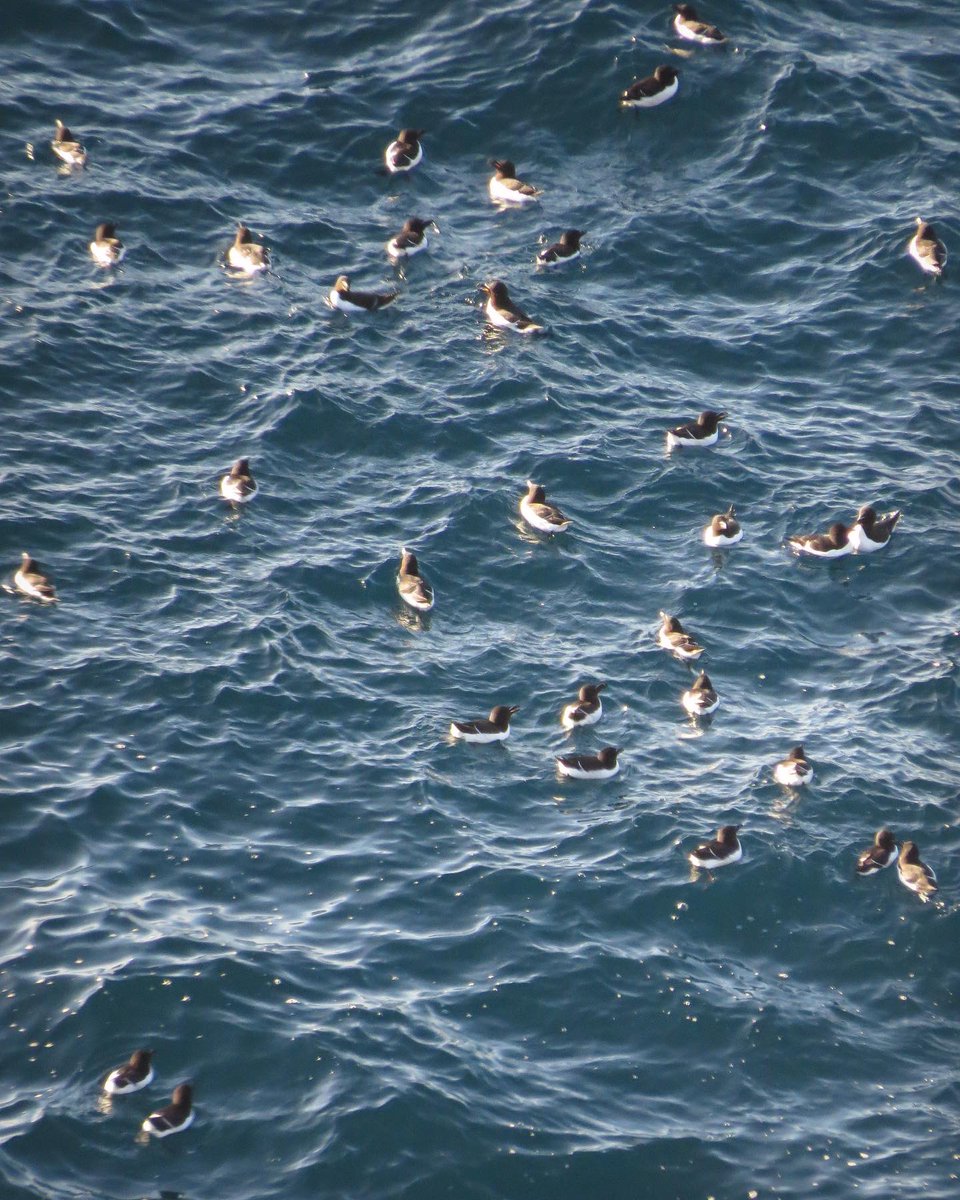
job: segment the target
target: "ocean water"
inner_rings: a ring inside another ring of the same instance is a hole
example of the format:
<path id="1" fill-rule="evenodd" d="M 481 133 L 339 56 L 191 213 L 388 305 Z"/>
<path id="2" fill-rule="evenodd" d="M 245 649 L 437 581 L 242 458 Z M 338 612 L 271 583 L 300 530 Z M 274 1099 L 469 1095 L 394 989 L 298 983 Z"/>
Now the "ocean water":
<path id="1" fill-rule="evenodd" d="M 13 0 L 0 11 L 3 117 L 0 546 L 4 574 L 29 549 L 58 585 L 56 607 L 0 594 L 4 694 L 0 719 L 0 1200 L 317 1200 L 586 1200 L 956 1196 L 960 961 L 958 957 L 958 405 L 955 282 L 925 277 L 904 252 L 919 213 L 959 252 L 955 3 L 839 0 L 702 4 L 731 39 L 723 48 L 684 47 L 670 36 L 669 5 L 562 0 L 486 3 Z M 783 538 L 851 518 L 863 502 L 905 513 L 888 549 L 832 563 L 796 560 Z M 942 883 L 936 903 L 922 905 L 890 872 L 857 880 L 854 859 L 882 823 L 917 842 Z M 698 728 L 678 703 L 692 673 L 655 645 L 659 610 L 676 613 L 701 639 L 722 706 Z M 477 285 L 496 275 L 550 334 L 514 339 L 486 329 Z M 183 1079 L 194 1082 L 197 1120 L 184 1136 L 144 1145 L 138 1125 Z M 499 212 L 485 194 L 491 157 L 510 157 L 545 193 L 530 210 Z M 662 109 L 621 114 L 617 92 L 662 61 L 679 66 L 680 93 Z M 724 822 L 742 823 L 744 861 L 712 879 L 692 871 L 684 856 Z M 527 477 L 539 480 L 574 523 L 552 541 L 525 531 L 515 507 Z M 521 706 L 507 744 L 452 745 L 446 726 L 498 703 Z M 557 779 L 554 754 L 622 745 L 621 775 L 596 786 Z M 401 545 L 415 546 L 438 600 L 427 619 L 402 611 L 394 580 Z M 340 272 L 360 288 L 400 288 L 396 304 L 366 320 L 330 311 L 324 296 Z M 156 1082 L 140 1094 L 104 1103 L 101 1078 L 140 1045 L 155 1050 Z M 666 455 L 663 431 L 709 407 L 728 412 L 714 450 Z M 240 219 L 271 249 L 271 274 L 232 279 L 221 260 Z M 603 722 L 567 737 L 556 717 L 583 681 L 607 681 Z M 402 125 L 424 127 L 425 162 L 407 179 L 382 174 L 382 149 Z M 414 213 L 438 222 L 429 250 L 395 272 L 382 245 Z M 570 225 L 586 230 L 584 259 L 559 273 L 537 272 L 535 251 Z M 771 765 L 802 740 L 817 772 L 801 796 L 773 783 Z M 246 454 L 261 490 L 240 512 L 219 499 L 218 476 Z M 95 269 L 85 247 L 102 220 L 115 220 L 128 254 L 118 271 Z M 732 501 L 746 537 L 727 554 L 704 549 L 699 530 Z M 62 174 L 48 146 L 59 116 L 88 147 L 87 168 Z"/>

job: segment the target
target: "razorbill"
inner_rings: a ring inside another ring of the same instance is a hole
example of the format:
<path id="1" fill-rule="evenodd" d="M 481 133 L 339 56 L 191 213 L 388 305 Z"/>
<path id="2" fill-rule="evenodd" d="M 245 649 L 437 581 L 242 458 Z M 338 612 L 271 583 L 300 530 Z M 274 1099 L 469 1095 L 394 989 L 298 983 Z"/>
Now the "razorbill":
<path id="1" fill-rule="evenodd" d="M 579 258 L 581 254 L 580 242 L 586 232 L 576 229 L 570 229 L 562 233 L 558 242 L 552 244 L 537 254 L 537 265 L 548 267 L 555 267 Z"/>
<path id="2" fill-rule="evenodd" d="M 947 258 L 947 251 L 931 224 L 918 217 L 916 219 L 917 229 L 907 246 L 908 252 L 924 271 L 938 277 L 942 274 Z"/>
<path id="3" fill-rule="evenodd" d="M 57 601 L 56 592 L 54 586 L 43 572 L 40 566 L 27 552 L 23 552 L 21 565 L 14 575 L 13 582 L 16 589 L 20 593 L 43 603 L 53 603 Z"/>
<path id="4" fill-rule="evenodd" d="M 665 102 L 672 98 L 678 90 L 679 76 L 677 70 L 670 66 L 660 65 L 655 70 L 653 74 L 642 79 L 637 79 L 621 94 L 620 103 L 622 108 L 647 108 L 656 106 Z"/>
<path id="5" fill-rule="evenodd" d="M 510 719 L 519 710 L 518 706 L 497 705 L 491 710 L 488 718 L 478 718 L 466 721 L 452 721 L 450 727 L 450 735 L 455 739 L 476 743 L 488 743 L 508 740 L 510 732 Z"/>
<path id="6" fill-rule="evenodd" d="M 151 1064 L 153 1051 L 139 1049 L 134 1051 L 127 1063 L 116 1068 L 109 1073 L 103 1083 L 103 1090 L 111 1095 L 123 1095 L 136 1092 L 149 1085 L 154 1080 L 154 1070 Z"/>
<path id="7" fill-rule="evenodd" d="M 840 522 L 833 524 L 826 533 L 819 533 L 807 535 L 793 535 L 787 541 L 795 553 L 827 558 L 838 558 L 849 554 L 852 550 L 847 528 Z"/>
<path id="8" fill-rule="evenodd" d="M 696 867 L 711 870 L 738 862 L 742 857 L 742 848 L 738 836 L 741 825 L 729 825 L 719 828 L 715 839 L 699 846 L 688 855 L 689 862 Z"/>
<path id="9" fill-rule="evenodd" d="M 700 21 L 694 8 L 687 3 L 674 5 L 676 15 L 673 20 L 673 26 L 676 32 L 681 38 L 703 44 L 719 45 L 727 40 L 717 27 Z"/>
<path id="10" fill-rule="evenodd" d="M 492 325 L 506 329 L 510 329 L 525 335 L 537 334 L 545 332 L 545 327 L 534 322 L 515 304 L 511 301 L 505 284 L 500 279 L 481 285 L 481 289 L 488 297 L 485 307 L 486 316 Z"/>
<path id="11" fill-rule="evenodd" d="M 704 651 L 704 647 L 697 642 L 683 627 L 678 618 L 661 611 L 660 615 L 662 623 L 657 636 L 658 645 L 683 659 L 692 660 L 699 658 Z"/>
<path id="12" fill-rule="evenodd" d="M 420 573 L 416 555 L 410 550 L 403 548 L 397 579 L 398 592 L 405 603 L 419 611 L 430 611 L 434 604 L 433 588 Z"/>
<path id="13" fill-rule="evenodd" d="M 71 132 L 61 120 L 57 119 L 55 135 L 51 143 L 52 151 L 68 166 L 82 167 L 86 163 L 87 155 L 84 146 L 76 140 Z"/>
<path id="14" fill-rule="evenodd" d="M 783 786 L 795 788 L 811 782 L 814 773 L 812 766 L 806 756 L 802 745 L 797 745 L 789 753 L 785 759 L 776 764 L 773 772 L 775 780 Z"/>
<path id="15" fill-rule="evenodd" d="M 921 901 L 927 902 L 932 894 L 939 890 L 937 885 L 935 871 L 920 860 L 918 846 L 912 841 L 905 841 L 901 847 L 897 867 L 900 880 L 908 888 L 920 896 Z"/>
<path id="16" fill-rule="evenodd" d="M 527 484 L 528 492 L 520 499 L 519 508 L 522 517 L 532 527 L 540 532 L 551 534 L 565 531 L 572 522 L 555 506 L 547 503 L 543 486 L 528 479 Z"/>
<path id="17" fill-rule="evenodd" d="M 716 710 L 719 704 L 719 697 L 705 671 L 701 671 L 691 687 L 683 692 L 681 699 L 683 706 L 689 714 L 696 717 L 708 715 Z"/>
<path id="18" fill-rule="evenodd" d="M 715 548 L 723 548 L 735 545 L 743 539 L 743 531 L 740 524 L 735 515 L 734 505 L 731 505 L 726 513 L 713 515 L 709 524 L 703 529 L 703 541 L 707 546 Z"/>
<path id="19" fill-rule="evenodd" d="M 704 410 L 695 421 L 686 423 L 667 431 L 666 437 L 668 449 L 682 446 L 686 447 L 703 448 L 711 446 L 717 442 L 719 434 L 719 423 L 727 414 L 722 411 Z"/>
<path id="20" fill-rule="evenodd" d="M 491 199 L 498 203 L 511 204 L 529 204 L 537 201 L 542 194 L 542 190 L 535 187 L 516 178 L 516 168 L 511 160 L 492 160 L 491 164 L 495 170 L 495 174 L 489 179 L 488 188 Z"/>
<path id="21" fill-rule="evenodd" d="M 386 247 L 388 256 L 394 261 L 412 256 L 427 248 L 428 241 L 425 235 L 426 228 L 431 226 L 439 232 L 436 222 L 431 219 L 424 219 L 417 217 L 411 217 L 406 220 L 400 232 L 388 241 Z"/>
<path id="22" fill-rule="evenodd" d="M 858 857 L 856 870 L 858 874 L 865 876 L 871 875 L 893 864 L 898 859 L 898 848 L 893 834 L 889 829 L 884 828 L 877 831 L 875 835 L 873 845 L 861 852 Z"/>
<path id="23" fill-rule="evenodd" d="M 622 752 L 622 748 L 607 746 L 600 750 L 597 755 L 576 754 L 556 757 L 557 770 L 563 775 L 572 778 L 590 780 L 602 780 L 615 776 L 619 770 L 618 754 Z"/>
<path id="24" fill-rule="evenodd" d="M 249 228 L 241 222 L 237 228 L 234 242 L 227 250 L 227 262 L 230 267 L 245 274 L 252 275 L 266 270 L 269 265 L 268 252 L 265 246 L 254 242 Z"/>
<path id="25" fill-rule="evenodd" d="M 408 128 L 400 130 L 396 139 L 389 144 L 385 151 L 384 158 L 387 171 L 392 174 L 410 171 L 423 160 L 423 150 L 420 140 L 426 131 Z"/>
<path id="26" fill-rule="evenodd" d="M 173 1091 L 171 1104 L 160 1110 L 149 1115 L 144 1121 L 141 1128 L 148 1134 L 160 1138 L 185 1130 L 192 1124 L 194 1117 L 192 1106 L 192 1088 L 190 1084 L 180 1083 Z"/>
<path id="27" fill-rule="evenodd" d="M 856 520 L 848 529 L 848 541 L 856 553 L 870 553 L 885 547 L 889 542 L 893 531 L 902 514 L 899 510 L 892 512 L 881 518 L 871 506 L 865 505 L 859 509 Z"/>
<path id="28" fill-rule="evenodd" d="M 564 706 L 561 712 L 561 722 L 564 728 L 569 729 L 595 724 L 602 717 L 602 705 L 599 694 L 607 685 L 602 682 L 598 684 L 588 684 L 581 686 L 577 700 Z"/>
<path id="29" fill-rule="evenodd" d="M 257 491 L 257 485 L 250 471 L 248 459 L 242 458 L 235 461 L 229 472 L 220 479 L 220 492 L 223 498 L 234 503 L 247 503 Z"/>
<path id="30" fill-rule="evenodd" d="M 125 248 L 122 242 L 116 235 L 116 227 L 110 221 L 97 226 L 93 240 L 89 244 L 90 253 L 96 263 L 100 266 L 106 268 L 116 265 L 121 261 L 125 253 Z"/>
<path id="31" fill-rule="evenodd" d="M 396 299 L 398 292 L 382 293 L 373 293 L 351 290 L 348 277 L 340 274 L 331 290 L 328 299 L 332 307 L 347 313 L 360 313 L 371 312 L 390 304 Z"/>

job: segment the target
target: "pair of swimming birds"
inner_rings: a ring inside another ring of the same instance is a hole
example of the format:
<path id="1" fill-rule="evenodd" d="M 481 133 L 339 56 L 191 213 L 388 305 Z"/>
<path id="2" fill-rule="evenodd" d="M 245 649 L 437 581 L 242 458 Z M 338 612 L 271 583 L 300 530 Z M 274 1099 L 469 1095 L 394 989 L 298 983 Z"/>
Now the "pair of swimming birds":
<path id="1" fill-rule="evenodd" d="M 884 828 L 877 831 L 873 844 L 859 855 L 857 863 L 857 873 L 863 876 L 872 875 L 896 863 L 900 880 L 907 888 L 917 894 L 924 903 L 938 890 L 936 872 L 920 859 L 918 845 L 911 840 L 906 841 L 898 848 L 895 837 L 889 829 Z"/>
<path id="2" fill-rule="evenodd" d="M 881 517 L 871 505 L 865 505 L 859 509 L 855 521 L 848 526 L 836 521 L 826 532 L 803 535 L 795 535 L 788 538 L 788 544 L 796 553 L 825 558 L 838 558 L 853 553 L 871 553 L 887 546 L 902 513 L 898 510 Z"/>
<path id="3" fill-rule="evenodd" d="M 192 1106 L 193 1090 L 190 1083 L 181 1083 L 175 1088 L 169 1105 L 152 1113 L 145 1118 L 141 1127 L 142 1131 L 152 1136 L 162 1138 L 186 1129 L 193 1123 L 194 1115 Z M 122 1096 L 138 1092 L 153 1082 L 155 1075 L 152 1063 L 153 1051 L 138 1049 L 133 1053 L 128 1061 L 110 1072 L 103 1083 L 103 1089 L 109 1096 Z"/>
<path id="4" fill-rule="evenodd" d="M 496 705 L 487 717 L 451 722 L 449 729 L 450 736 L 455 740 L 476 744 L 486 744 L 505 741 L 509 738 L 511 718 L 520 710 L 518 706 Z M 557 756 L 555 761 L 558 774 L 571 778 L 599 781 L 613 777 L 619 772 L 618 756 L 623 751 L 621 747 L 606 746 L 596 754 L 574 754 Z M 599 695 L 605 684 L 582 686 L 577 701 L 565 706 L 560 717 L 566 728 L 572 728 L 582 724 L 591 724 L 599 720 L 602 710 Z"/>

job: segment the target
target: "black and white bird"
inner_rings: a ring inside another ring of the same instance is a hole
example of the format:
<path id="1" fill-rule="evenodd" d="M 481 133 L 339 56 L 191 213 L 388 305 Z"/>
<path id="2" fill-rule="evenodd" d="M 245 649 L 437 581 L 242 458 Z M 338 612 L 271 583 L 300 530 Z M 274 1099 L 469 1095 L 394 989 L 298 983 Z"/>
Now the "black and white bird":
<path id="1" fill-rule="evenodd" d="M 557 757 L 556 764 L 559 773 L 570 778 L 589 780 L 603 780 L 615 776 L 619 770 L 618 756 L 623 748 L 608 746 L 600 750 L 597 755 L 576 754 Z"/>
<path id="2" fill-rule="evenodd" d="M 436 222 L 431 219 L 424 219 L 417 217 L 411 217 L 406 220 L 400 232 L 390 239 L 386 245 L 388 257 L 395 262 L 412 256 L 419 253 L 427 248 L 429 242 L 424 232 L 429 226 L 440 232 Z"/>
<path id="3" fill-rule="evenodd" d="M 712 446 L 717 442 L 719 434 L 719 422 L 728 415 L 722 411 L 704 410 L 695 421 L 686 423 L 667 431 L 666 437 L 668 450 L 678 447 L 703 448 Z"/>
<path id="4" fill-rule="evenodd" d="M 44 603 L 55 603 L 57 599 L 56 592 L 53 584 L 45 574 L 39 563 L 30 556 L 27 552 L 23 552 L 20 566 L 13 576 L 13 583 L 17 591 L 26 596 Z"/>
<path id="5" fill-rule="evenodd" d="M 398 292 L 376 293 L 352 290 L 347 275 L 339 275 L 328 297 L 331 307 L 347 313 L 368 313 L 384 307 L 392 303 L 397 297 Z"/>
<path id="6" fill-rule="evenodd" d="M 735 514 L 734 506 L 730 505 L 726 513 L 716 514 L 712 517 L 710 523 L 703 529 L 703 540 L 706 545 L 713 548 L 723 548 L 732 546 L 740 542 L 743 537 L 743 530 Z"/>
<path id="7" fill-rule="evenodd" d="M 581 253 L 581 239 L 585 236 L 585 232 L 577 229 L 569 229 L 561 234 L 559 241 L 550 245 L 538 253 L 537 258 L 538 265 L 546 267 L 556 267 L 572 261 L 580 257 Z"/>
<path id="8" fill-rule="evenodd" d="M 917 229 L 907 246 L 907 251 L 924 271 L 938 277 L 942 274 L 947 258 L 946 248 L 931 224 L 918 217 L 916 219 Z"/>
<path id="9" fill-rule="evenodd" d="M 561 712 L 561 723 L 566 730 L 594 724 L 599 721 L 602 715 L 602 703 L 600 699 L 600 692 L 606 688 L 606 684 L 602 682 L 597 684 L 587 684 L 580 687 L 577 700 L 564 706 Z"/>
<path id="10" fill-rule="evenodd" d="M 484 308 L 487 319 L 494 326 L 527 335 L 545 332 L 545 327 L 535 322 L 510 299 L 505 283 L 499 280 L 494 280 L 481 286 L 481 290 L 485 292 L 488 298 Z"/>
<path id="11" fill-rule="evenodd" d="M 702 44 L 719 45 L 727 40 L 717 27 L 701 21 L 693 7 L 688 4 L 682 3 L 674 6 L 676 15 L 673 20 L 673 26 L 678 36 L 684 39 Z"/>
<path id="12" fill-rule="evenodd" d="M 795 553 L 824 558 L 838 558 L 850 554 L 853 548 L 849 539 L 847 527 L 838 522 L 831 525 L 827 533 L 818 533 L 806 535 L 794 535 L 788 538 L 788 543 Z"/>
<path id="13" fill-rule="evenodd" d="M 403 173 L 411 170 L 423 160 L 423 150 L 420 139 L 426 131 L 417 129 L 405 128 L 398 133 L 397 138 L 388 145 L 384 154 L 385 167 L 389 173 Z"/>
<path id="14" fill-rule="evenodd" d="M 145 1133 L 160 1138 L 186 1130 L 194 1121 L 194 1113 L 192 1107 L 192 1088 L 190 1084 L 180 1083 L 173 1091 L 171 1104 L 160 1110 L 149 1115 L 144 1121 L 141 1128 Z"/>
<path id="15" fill-rule="evenodd" d="M 892 512 L 881 518 L 871 506 L 865 505 L 859 509 L 856 520 L 848 529 L 848 540 L 855 553 L 870 553 L 885 547 L 889 542 L 901 515 L 899 510 Z"/>
<path id="16" fill-rule="evenodd" d="M 677 617 L 671 615 L 661 610 L 660 615 L 662 623 L 658 631 L 657 640 L 661 647 L 673 653 L 679 658 L 687 660 L 694 660 L 700 657 L 704 651 L 704 647 L 697 642 L 695 638 L 686 631 Z"/>
<path id="17" fill-rule="evenodd" d="M 110 1095 L 124 1095 L 136 1092 L 149 1085 L 154 1080 L 154 1070 L 151 1062 L 153 1051 L 139 1049 L 134 1051 L 127 1063 L 116 1068 L 109 1073 L 103 1083 L 103 1090 Z"/>
<path id="18" fill-rule="evenodd" d="M 527 484 L 527 493 L 519 500 L 519 511 L 524 520 L 533 528 L 540 532 L 551 534 L 562 532 L 569 528 L 572 521 L 555 506 L 547 503 L 544 487 L 528 479 Z"/>
<path id="19" fill-rule="evenodd" d="M 776 764 L 774 768 L 774 779 L 783 786 L 794 788 L 810 783 L 813 778 L 813 768 L 806 756 L 802 745 L 797 745 L 789 753 L 785 759 Z"/>
<path id="20" fill-rule="evenodd" d="M 91 255 L 98 266 L 107 268 L 117 265 L 125 255 L 125 248 L 121 240 L 117 237 L 115 223 L 106 222 L 98 225 L 94 235 L 94 239 L 88 244 Z"/>
<path id="21" fill-rule="evenodd" d="M 433 588 L 421 574 L 416 556 L 412 551 L 402 548 L 401 561 L 397 577 L 397 586 L 400 597 L 407 605 L 421 612 L 431 611 L 434 604 L 434 595 Z"/>
<path id="22" fill-rule="evenodd" d="M 244 274 L 251 275 L 267 270 L 269 263 L 268 251 L 266 247 L 253 241 L 251 232 L 245 224 L 240 223 L 237 228 L 235 239 L 227 251 L 226 260 L 231 268 Z"/>
<path id="23" fill-rule="evenodd" d="M 691 687 L 683 692 L 681 699 L 682 705 L 691 716 L 698 717 L 713 713 L 719 705 L 719 697 L 705 671 L 701 671 Z"/>
<path id="24" fill-rule="evenodd" d="M 491 711 L 488 718 L 478 718 L 466 721 L 452 721 L 450 727 L 450 735 L 455 739 L 473 743 L 488 743 L 508 740 L 510 733 L 510 719 L 519 710 L 519 706 L 496 705 Z"/>
<path id="25" fill-rule="evenodd" d="M 667 65 L 659 65 L 653 74 L 642 79 L 637 79 L 621 93 L 620 103 L 622 108 L 647 108 L 656 106 L 665 102 L 672 98 L 678 90 L 679 78 L 677 70 Z"/>
<path id="26" fill-rule="evenodd" d="M 883 828 L 876 832 L 873 844 L 859 854 L 856 868 L 859 875 L 866 876 L 874 874 L 891 865 L 897 860 L 899 852 L 894 835 L 889 829 Z"/>
<path id="27" fill-rule="evenodd" d="M 935 871 L 920 860 L 918 846 L 912 841 L 906 841 L 902 844 L 897 864 L 898 874 L 901 881 L 906 887 L 920 896 L 921 901 L 927 902 L 932 894 L 939 891 Z"/>
<path id="28" fill-rule="evenodd" d="M 738 862 L 742 857 L 742 847 L 737 834 L 743 826 L 737 825 L 728 825 L 719 828 L 715 839 L 699 846 L 688 855 L 689 862 L 696 867 L 711 870 Z"/>
<path id="29" fill-rule="evenodd" d="M 491 164 L 495 170 L 495 174 L 489 179 L 488 188 L 491 199 L 497 203 L 522 205 L 536 202 L 542 194 L 542 190 L 535 187 L 516 178 L 516 166 L 511 160 L 492 160 Z"/>
<path id="30" fill-rule="evenodd" d="M 61 120 L 57 119 L 55 135 L 51 143 L 52 150 L 66 165 L 73 167 L 83 167 L 87 158 L 86 149 L 74 136 Z"/>
<path id="31" fill-rule="evenodd" d="M 220 493 L 223 498 L 234 503 L 248 503 L 257 491 L 257 485 L 250 470 L 248 458 L 240 458 L 234 462 L 229 472 L 222 476 L 220 483 Z"/>

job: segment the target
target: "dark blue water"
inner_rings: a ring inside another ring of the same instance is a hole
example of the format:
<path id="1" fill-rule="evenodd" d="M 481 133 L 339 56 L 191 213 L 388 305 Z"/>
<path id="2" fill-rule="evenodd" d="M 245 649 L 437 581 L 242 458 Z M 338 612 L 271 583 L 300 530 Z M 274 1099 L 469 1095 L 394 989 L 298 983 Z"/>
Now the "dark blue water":
<path id="1" fill-rule="evenodd" d="M 919 214 L 958 247 L 955 4 L 833 0 L 705 6 L 731 43 L 677 54 L 666 4 L 454 4 L 19 0 L 1 12 L 3 125 L 0 544 L 5 573 L 27 549 L 49 569 L 62 599 L 55 607 L 2 595 L 0 875 L 0 1196 L 5 1200 L 432 1198 L 529 1200 L 955 1195 L 958 1010 L 958 405 L 955 285 L 924 276 L 904 252 Z M 905 513 L 887 550 L 831 563 L 795 560 L 782 539 L 849 519 L 864 502 Z M 917 842 L 942 881 L 937 904 L 922 905 L 890 872 L 858 881 L 854 858 L 882 823 Z M 654 642 L 661 608 L 699 634 L 722 703 L 711 724 L 692 726 L 678 700 L 692 675 Z M 551 333 L 536 340 L 489 335 L 477 285 L 496 275 Z M 198 1118 L 183 1136 L 144 1146 L 136 1130 L 182 1079 L 194 1081 Z M 743 823 L 744 862 L 711 880 L 693 875 L 684 855 L 726 821 Z M 486 196 L 490 157 L 509 157 L 545 194 L 529 211 L 498 212 Z M 501 702 L 522 706 L 505 746 L 451 745 L 446 726 Z M 623 745 L 621 776 L 601 786 L 557 781 L 554 754 Z M 651 112 L 620 114 L 617 93 L 661 61 L 681 70 L 677 99 Z M 401 611 L 394 580 L 401 545 L 415 546 L 438 599 L 425 621 Z M 139 1095 L 102 1103 L 101 1077 L 139 1045 L 155 1049 L 156 1083 Z M 360 288 L 401 288 L 396 304 L 366 320 L 331 312 L 323 298 L 340 272 Z M 715 450 L 667 456 L 663 431 L 709 407 L 729 413 Z M 562 538 L 531 537 L 515 507 L 531 477 L 574 519 Z M 220 261 L 240 219 L 272 250 L 272 274 L 234 280 Z M 403 124 L 425 128 L 425 163 L 408 179 L 381 174 L 382 149 Z M 602 724 L 566 737 L 558 711 L 586 680 L 608 681 Z M 428 251 L 395 272 L 382 245 L 414 213 L 441 225 Z M 587 231 L 584 259 L 560 274 L 536 271 L 536 249 L 571 225 Z M 217 479 L 237 456 L 249 455 L 261 492 L 240 512 L 219 499 Z M 771 766 L 801 740 L 817 772 L 801 796 L 775 785 Z M 747 533 L 725 556 L 704 549 L 699 530 L 732 501 Z M 97 270 L 86 245 L 102 220 L 113 220 L 129 250 L 120 270 Z M 87 168 L 61 174 L 48 145 L 58 116 L 87 144 Z"/>

